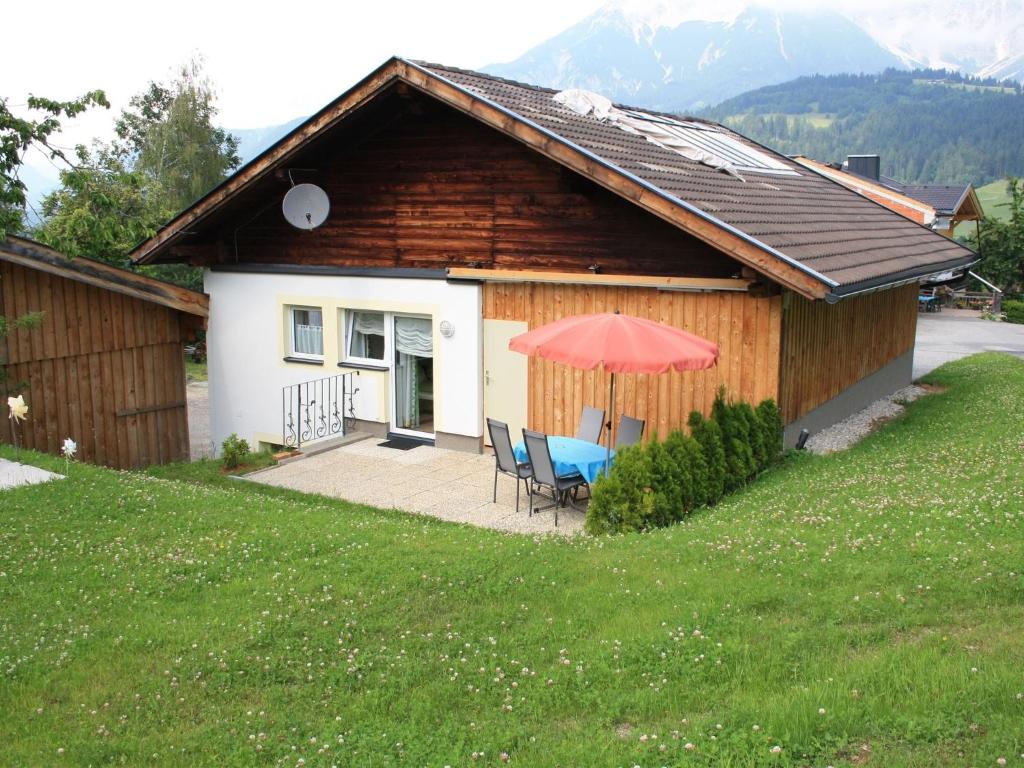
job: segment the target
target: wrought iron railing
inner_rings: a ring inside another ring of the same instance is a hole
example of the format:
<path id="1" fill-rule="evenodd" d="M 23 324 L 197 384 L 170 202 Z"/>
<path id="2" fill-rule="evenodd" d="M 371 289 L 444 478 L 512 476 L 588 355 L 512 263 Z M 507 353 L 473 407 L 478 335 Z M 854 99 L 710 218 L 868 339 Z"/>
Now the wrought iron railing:
<path id="1" fill-rule="evenodd" d="M 289 448 L 300 448 L 304 445 L 319 440 L 343 436 L 350 430 L 354 415 L 354 396 L 358 391 L 354 384 L 357 371 L 345 373 L 288 386 L 282 388 L 282 444 Z"/>

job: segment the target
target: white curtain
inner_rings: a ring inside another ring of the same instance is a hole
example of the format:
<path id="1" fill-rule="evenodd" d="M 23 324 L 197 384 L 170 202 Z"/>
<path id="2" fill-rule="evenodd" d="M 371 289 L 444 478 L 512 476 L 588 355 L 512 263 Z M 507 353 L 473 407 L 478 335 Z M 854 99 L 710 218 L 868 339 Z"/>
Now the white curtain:
<path id="1" fill-rule="evenodd" d="M 372 357 L 368 337 L 373 336 L 379 336 L 383 341 L 384 335 L 384 317 L 383 313 L 367 312 L 350 312 L 350 319 L 352 329 L 349 355 L 357 357 L 368 358 Z"/>
<path id="2" fill-rule="evenodd" d="M 294 351 L 299 354 L 312 355 L 323 355 L 323 341 L 322 312 L 315 310 L 294 309 L 293 314 L 293 323 Z"/>
<path id="3" fill-rule="evenodd" d="M 419 369 L 417 365 L 417 358 L 433 358 L 432 331 L 432 320 L 427 318 L 396 317 L 394 319 L 396 355 L 395 380 L 396 394 L 396 414 L 398 423 L 402 428 L 420 429 L 420 392 Z"/>
<path id="4" fill-rule="evenodd" d="M 395 317 L 395 338 L 396 348 L 398 352 L 419 357 L 433 358 L 432 338 L 432 321 L 427 318 L 403 317 Z"/>

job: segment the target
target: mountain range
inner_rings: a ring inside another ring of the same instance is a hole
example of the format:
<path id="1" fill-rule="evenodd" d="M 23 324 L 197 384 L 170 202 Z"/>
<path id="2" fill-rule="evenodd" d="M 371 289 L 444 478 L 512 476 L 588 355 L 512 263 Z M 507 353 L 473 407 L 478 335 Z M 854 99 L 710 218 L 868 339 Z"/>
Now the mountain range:
<path id="1" fill-rule="evenodd" d="M 888 68 L 942 68 L 997 78 L 1024 78 L 1024 4 L 1017 0 L 913 0 L 889 3 L 840 0 L 817 4 L 812 11 L 784 0 L 770 8 L 739 0 L 613 0 L 589 16 L 511 62 L 491 64 L 483 69 L 491 74 L 560 89 L 574 87 L 596 91 L 616 101 L 667 111 L 690 112 L 714 105 L 746 91 L 808 75 L 880 72 Z"/>

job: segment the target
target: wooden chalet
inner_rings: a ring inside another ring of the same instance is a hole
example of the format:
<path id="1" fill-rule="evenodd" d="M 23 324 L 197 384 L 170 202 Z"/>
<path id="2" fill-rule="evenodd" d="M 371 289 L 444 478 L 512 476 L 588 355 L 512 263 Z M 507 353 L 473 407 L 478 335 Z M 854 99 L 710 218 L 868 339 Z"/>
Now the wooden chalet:
<path id="1" fill-rule="evenodd" d="M 43 312 L 42 322 L 37 328 L 15 330 L 0 340 L 0 362 L 6 366 L 8 387 L 19 386 L 9 394 L 23 394 L 29 406 L 29 417 L 18 428 L 20 442 L 24 447 L 57 454 L 68 436 L 78 444 L 77 459 L 122 469 L 190 459 L 183 347 L 205 323 L 209 304 L 205 295 L 90 259 L 71 258 L 30 240 L 12 237 L 0 242 L 0 314 L 10 319 L 31 312 Z M 0 433 L 4 442 L 12 441 L 7 417 Z"/>
<path id="2" fill-rule="evenodd" d="M 572 434 L 584 403 L 604 407 L 605 377 L 508 352 L 510 336 L 566 315 L 615 310 L 674 324 L 718 343 L 721 363 L 711 371 L 623 377 L 615 410 L 647 420 L 649 435 L 663 436 L 684 425 L 690 410 L 708 411 L 718 386 L 751 403 L 771 396 L 780 402 L 790 440 L 800 428 L 819 429 L 910 382 L 920 279 L 976 260 L 974 253 L 719 125 L 608 105 L 584 113 L 553 91 L 472 72 L 396 58 L 390 60 L 173 220 L 132 254 L 137 263 L 184 262 L 204 267 L 212 311 L 208 336 L 214 444 L 232 432 L 268 445 L 290 442 L 297 421 L 313 439 L 338 409 L 364 429 L 434 440 L 438 446 L 480 450 L 485 415 L 555 434 Z M 281 214 L 281 198 L 297 183 L 314 183 L 327 192 L 331 210 L 324 224 L 309 231 L 290 227 Z M 348 375 L 341 406 L 296 417 L 286 405 L 295 387 Z"/>

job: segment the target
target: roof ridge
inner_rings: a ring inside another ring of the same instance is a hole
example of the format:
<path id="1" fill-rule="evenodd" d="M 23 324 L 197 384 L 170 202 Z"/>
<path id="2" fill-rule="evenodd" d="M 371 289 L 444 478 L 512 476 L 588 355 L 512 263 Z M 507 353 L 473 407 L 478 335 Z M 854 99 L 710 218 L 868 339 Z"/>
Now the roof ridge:
<path id="1" fill-rule="evenodd" d="M 506 78 L 481 71 L 451 66 L 439 63 L 413 59 L 408 59 L 412 63 L 431 70 L 440 70 L 478 77 L 495 82 L 553 95 L 569 89 L 552 88 Z M 680 113 L 654 110 L 650 108 L 625 104 L 613 101 L 612 106 L 621 110 L 632 110 L 656 116 L 701 123 L 731 130 L 723 124 L 704 118 Z"/>

